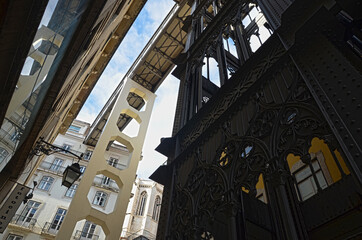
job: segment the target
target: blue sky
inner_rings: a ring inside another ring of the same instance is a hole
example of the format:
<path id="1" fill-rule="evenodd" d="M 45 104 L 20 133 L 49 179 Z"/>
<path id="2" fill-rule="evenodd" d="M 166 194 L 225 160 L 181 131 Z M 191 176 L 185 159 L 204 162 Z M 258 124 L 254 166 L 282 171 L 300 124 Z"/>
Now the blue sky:
<path id="1" fill-rule="evenodd" d="M 138 17 L 109 63 L 96 85 L 77 118 L 87 122 L 92 123 L 95 118 L 114 90 L 151 37 L 162 21 L 175 3 L 171 0 L 148 0 Z M 166 158 L 153 150 L 158 146 L 161 137 L 167 137 L 171 135 L 177 95 L 178 90 L 179 80 L 171 76 L 168 76 L 156 93 L 157 95 L 143 149 L 143 160 L 140 162 L 137 174 L 142 178 L 148 178 Z M 126 131 L 132 133 L 133 125 L 131 124 Z"/>

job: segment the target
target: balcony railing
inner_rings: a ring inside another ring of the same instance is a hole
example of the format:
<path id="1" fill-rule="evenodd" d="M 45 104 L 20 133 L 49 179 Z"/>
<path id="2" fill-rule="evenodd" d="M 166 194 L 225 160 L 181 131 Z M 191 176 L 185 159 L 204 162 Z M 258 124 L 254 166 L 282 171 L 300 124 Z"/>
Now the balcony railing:
<path id="1" fill-rule="evenodd" d="M 116 163 L 115 163 L 111 160 L 106 160 L 108 164 L 120 170 L 122 170 L 126 168 L 126 165 L 118 162 Z"/>
<path id="2" fill-rule="evenodd" d="M 44 170 L 53 172 L 54 173 L 62 175 L 65 169 L 65 167 L 63 166 L 56 165 L 51 162 L 44 161 L 40 164 L 40 168 Z"/>
<path id="3" fill-rule="evenodd" d="M 29 217 L 16 214 L 13 218 L 11 222 L 11 223 L 22 227 L 27 228 L 32 230 L 34 227 L 37 221 L 37 219 Z"/>
<path id="4" fill-rule="evenodd" d="M 83 152 L 71 149 L 72 148 L 66 148 L 63 146 L 56 144 L 52 144 L 57 147 L 62 148 L 65 150 L 67 150 L 79 156 L 81 156 L 81 154 L 85 154 Z M 58 151 L 61 153 L 64 151 Z"/>
<path id="5" fill-rule="evenodd" d="M 106 187 L 107 188 L 115 190 L 113 191 L 117 191 L 119 190 L 118 186 L 114 180 L 110 179 L 106 179 L 106 177 L 104 176 L 96 176 L 94 180 L 94 184 L 98 186 Z M 64 172 L 66 167 L 62 166 L 59 166 L 55 165 L 51 162 L 44 161 L 41 163 L 39 168 L 45 171 L 51 172 L 55 173 L 59 175 L 63 175 L 63 171 Z"/>
<path id="6" fill-rule="evenodd" d="M 74 240 L 97 240 L 99 239 L 99 235 L 93 234 L 91 233 L 78 230 L 77 230 L 74 236 L 73 237 Z"/>
<path id="7" fill-rule="evenodd" d="M 115 190 L 113 191 L 118 191 L 119 189 L 118 185 L 117 184 L 114 180 L 110 179 L 107 179 L 107 181 L 105 176 L 96 176 L 94 179 L 94 184 L 97 186 L 105 187 L 111 189 Z"/>
<path id="8" fill-rule="evenodd" d="M 50 223 L 51 222 L 47 222 L 44 225 L 43 229 L 42 227 L 42 233 L 50 234 L 52 235 L 56 235 L 60 228 L 60 224 Z"/>
<path id="9" fill-rule="evenodd" d="M 1 128 L 0 131 L 0 139 L 1 143 L 8 147 L 9 149 L 14 150 L 15 150 L 16 145 L 16 141 L 13 141 L 11 140 L 12 134 L 11 134 L 7 131 Z"/>

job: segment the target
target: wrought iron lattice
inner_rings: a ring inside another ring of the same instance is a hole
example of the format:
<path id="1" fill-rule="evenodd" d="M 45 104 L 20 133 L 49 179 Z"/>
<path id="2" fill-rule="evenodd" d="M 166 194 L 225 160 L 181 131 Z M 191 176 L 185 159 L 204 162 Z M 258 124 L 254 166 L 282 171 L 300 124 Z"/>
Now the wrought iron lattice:
<path id="1" fill-rule="evenodd" d="M 188 43 L 175 71 L 181 81 L 173 137 L 161 143 L 158 149 L 168 156 L 168 164 L 159 168 L 151 177 L 165 185 L 165 194 L 158 233 L 158 239 L 318 239 L 339 237 L 342 230 L 338 227 L 345 220 L 350 226 L 342 233 L 344 239 L 356 235 L 361 227 L 352 216 L 360 217 L 362 176 L 360 131 L 361 127 L 356 113 L 360 107 L 361 98 L 357 93 L 360 88 L 362 60 L 357 57 L 360 16 L 355 11 L 362 8 L 353 0 L 326 7 L 325 1 L 274 0 L 253 2 L 239 1 L 192 1 Z M 209 68 L 209 58 L 214 58 L 218 64 L 220 87 L 213 91 L 208 68 L 206 77 L 202 75 L 203 62 Z M 255 33 L 259 40 L 263 27 L 272 35 L 256 50 L 251 51 L 250 41 Z M 237 47 L 237 56 L 230 54 L 229 42 L 224 46 L 223 39 L 231 38 Z M 252 9 L 256 9 L 266 19 L 250 17 Z M 248 16 L 251 23 L 243 21 Z M 232 74 L 224 75 L 233 68 Z M 353 199 L 349 206 L 347 199 Z M 340 194 L 342 186 L 346 189 Z M 330 180 L 326 182 L 326 174 Z"/>

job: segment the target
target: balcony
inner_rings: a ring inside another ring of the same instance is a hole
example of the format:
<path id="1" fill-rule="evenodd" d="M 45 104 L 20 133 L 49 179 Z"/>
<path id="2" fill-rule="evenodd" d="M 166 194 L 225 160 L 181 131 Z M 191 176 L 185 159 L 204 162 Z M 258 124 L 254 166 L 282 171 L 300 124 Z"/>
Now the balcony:
<path id="1" fill-rule="evenodd" d="M 85 153 L 82 153 L 84 152 L 74 150 L 70 148 L 68 148 L 62 145 L 63 146 L 56 144 L 52 144 L 55 146 L 59 148 L 61 148 L 65 150 L 69 151 L 79 156 L 80 156 Z M 60 150 L 59 153 L 61 153 L 68 154 L 64 152 L 65 151 Z"/>
<path id="2" fill-rule="evenodd" d="M 119 188 L 116 182 L 113 180 L 104 176 L 99 176 L 99 175 L 94 178 L 94 182 L 93 182 L 95 186 L 106 188 L 113 191 L 118 192 L 119 190 Z"/>
<path id="3" fill-rule="evenodd" d="M 65 169 L 65 167 L 63 166 L 54 165 L 52 162 L 43 161 L 43 163 L 42 161 L 39 167 L 40 168 L 43 170 L 54 173 L 59 175 L 63 175 L 63 173 Z"/>
<path id="4" fill-rule="evenodd" d="M 13 129 L 9 130 L 6 130 L 2 128 L 0 130 L 0 139 L 1 145 L 5 146 L 13 151 L 14 151 L 16 147 L 17 139 L 11 140 L 13 135 L 14 134 L 10 134 L 11 131 L 13 131 Z M 5 120 L 4 121 L 5 123 Z"/>
<path id="5" fill-rule="evenodd" d="M 22 229 L 26 228 L 25 229 L 33 230 L 36 223 L 37 223 L 37 219 L 24 216 L 17 214 L 16 214 L 11 221 L 10 224 L 12 224 L 22 228 Z"/>
<path id="6" fill-rule="evenodd" d="M 110 160 L 106 160 L 108 164 L 116 168 L 117 169 L 122 170 L 126 168 L 128 166 L 124 164 L 118 162 L 116 163 L 113 161 L 109 159 Z"/>
<path id="7" fill-rule="evenodd" d="M 74 240 L 97 240 L 99 239 L 99 235 L 96 235 L 91 233 L 78 230 L 77 230 L 74 236 L 73 237 Z"/>
<path id="8" fill-rule="evenodd" d="M 47 234 L 55 236 L 58 232 L 60 228 L 60 224 L 50 223 L 51 222 L 46 222 L 43 227 L 41 232 L 43 233 L 41 234 Z"/>

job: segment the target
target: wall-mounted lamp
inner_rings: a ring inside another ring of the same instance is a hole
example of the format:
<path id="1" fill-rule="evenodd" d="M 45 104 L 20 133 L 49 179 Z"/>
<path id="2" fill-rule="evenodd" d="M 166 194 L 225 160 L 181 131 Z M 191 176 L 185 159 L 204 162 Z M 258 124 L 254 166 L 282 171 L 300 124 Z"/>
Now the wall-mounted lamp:
<path id="1" fill-rule="evenodd" d="M 63 185 L 69 188 L 73 185 L 76 180 L 81 176 L 82 172 L 80 171 L 80 167 L 79 163 L 74 163 L 71 165 L 66 167 L 65 171 L 63 173 L 62 185 Z"/>
<path id="2" fill-rule="evenodd" d="M 37 182 L 35 181 L 33 181 L 33 188 L 32 188 L 30 193 L 27 195 L 25 197 L 23 201 L 24 204 L 26 204 L 30 198 L 31 199 L 33 196 L 34 189 L 37 185 Z"/>
<path id="3" fill-rule="evenodd" d="M 55 146 L 43 140 L 43 138 L 40 138 L 32 152 L 34 155 L 39 156 L 42 154 L 50 155 L 54 153 L 61 152 L 66 153 L 72 155 L 78 159 L 78 162 L 66 167 L 65 171 L 63 173 L 62 185 L 66 186 L 66 187 L 70 188 L 72 185 L 81 175 L 82 174 L 80 170 L 79 159 L 80 161 L 83 157 L 83 153 L 79 156 L 76 154 L 66 149 L 64 149 L 60 147 Z"/>

